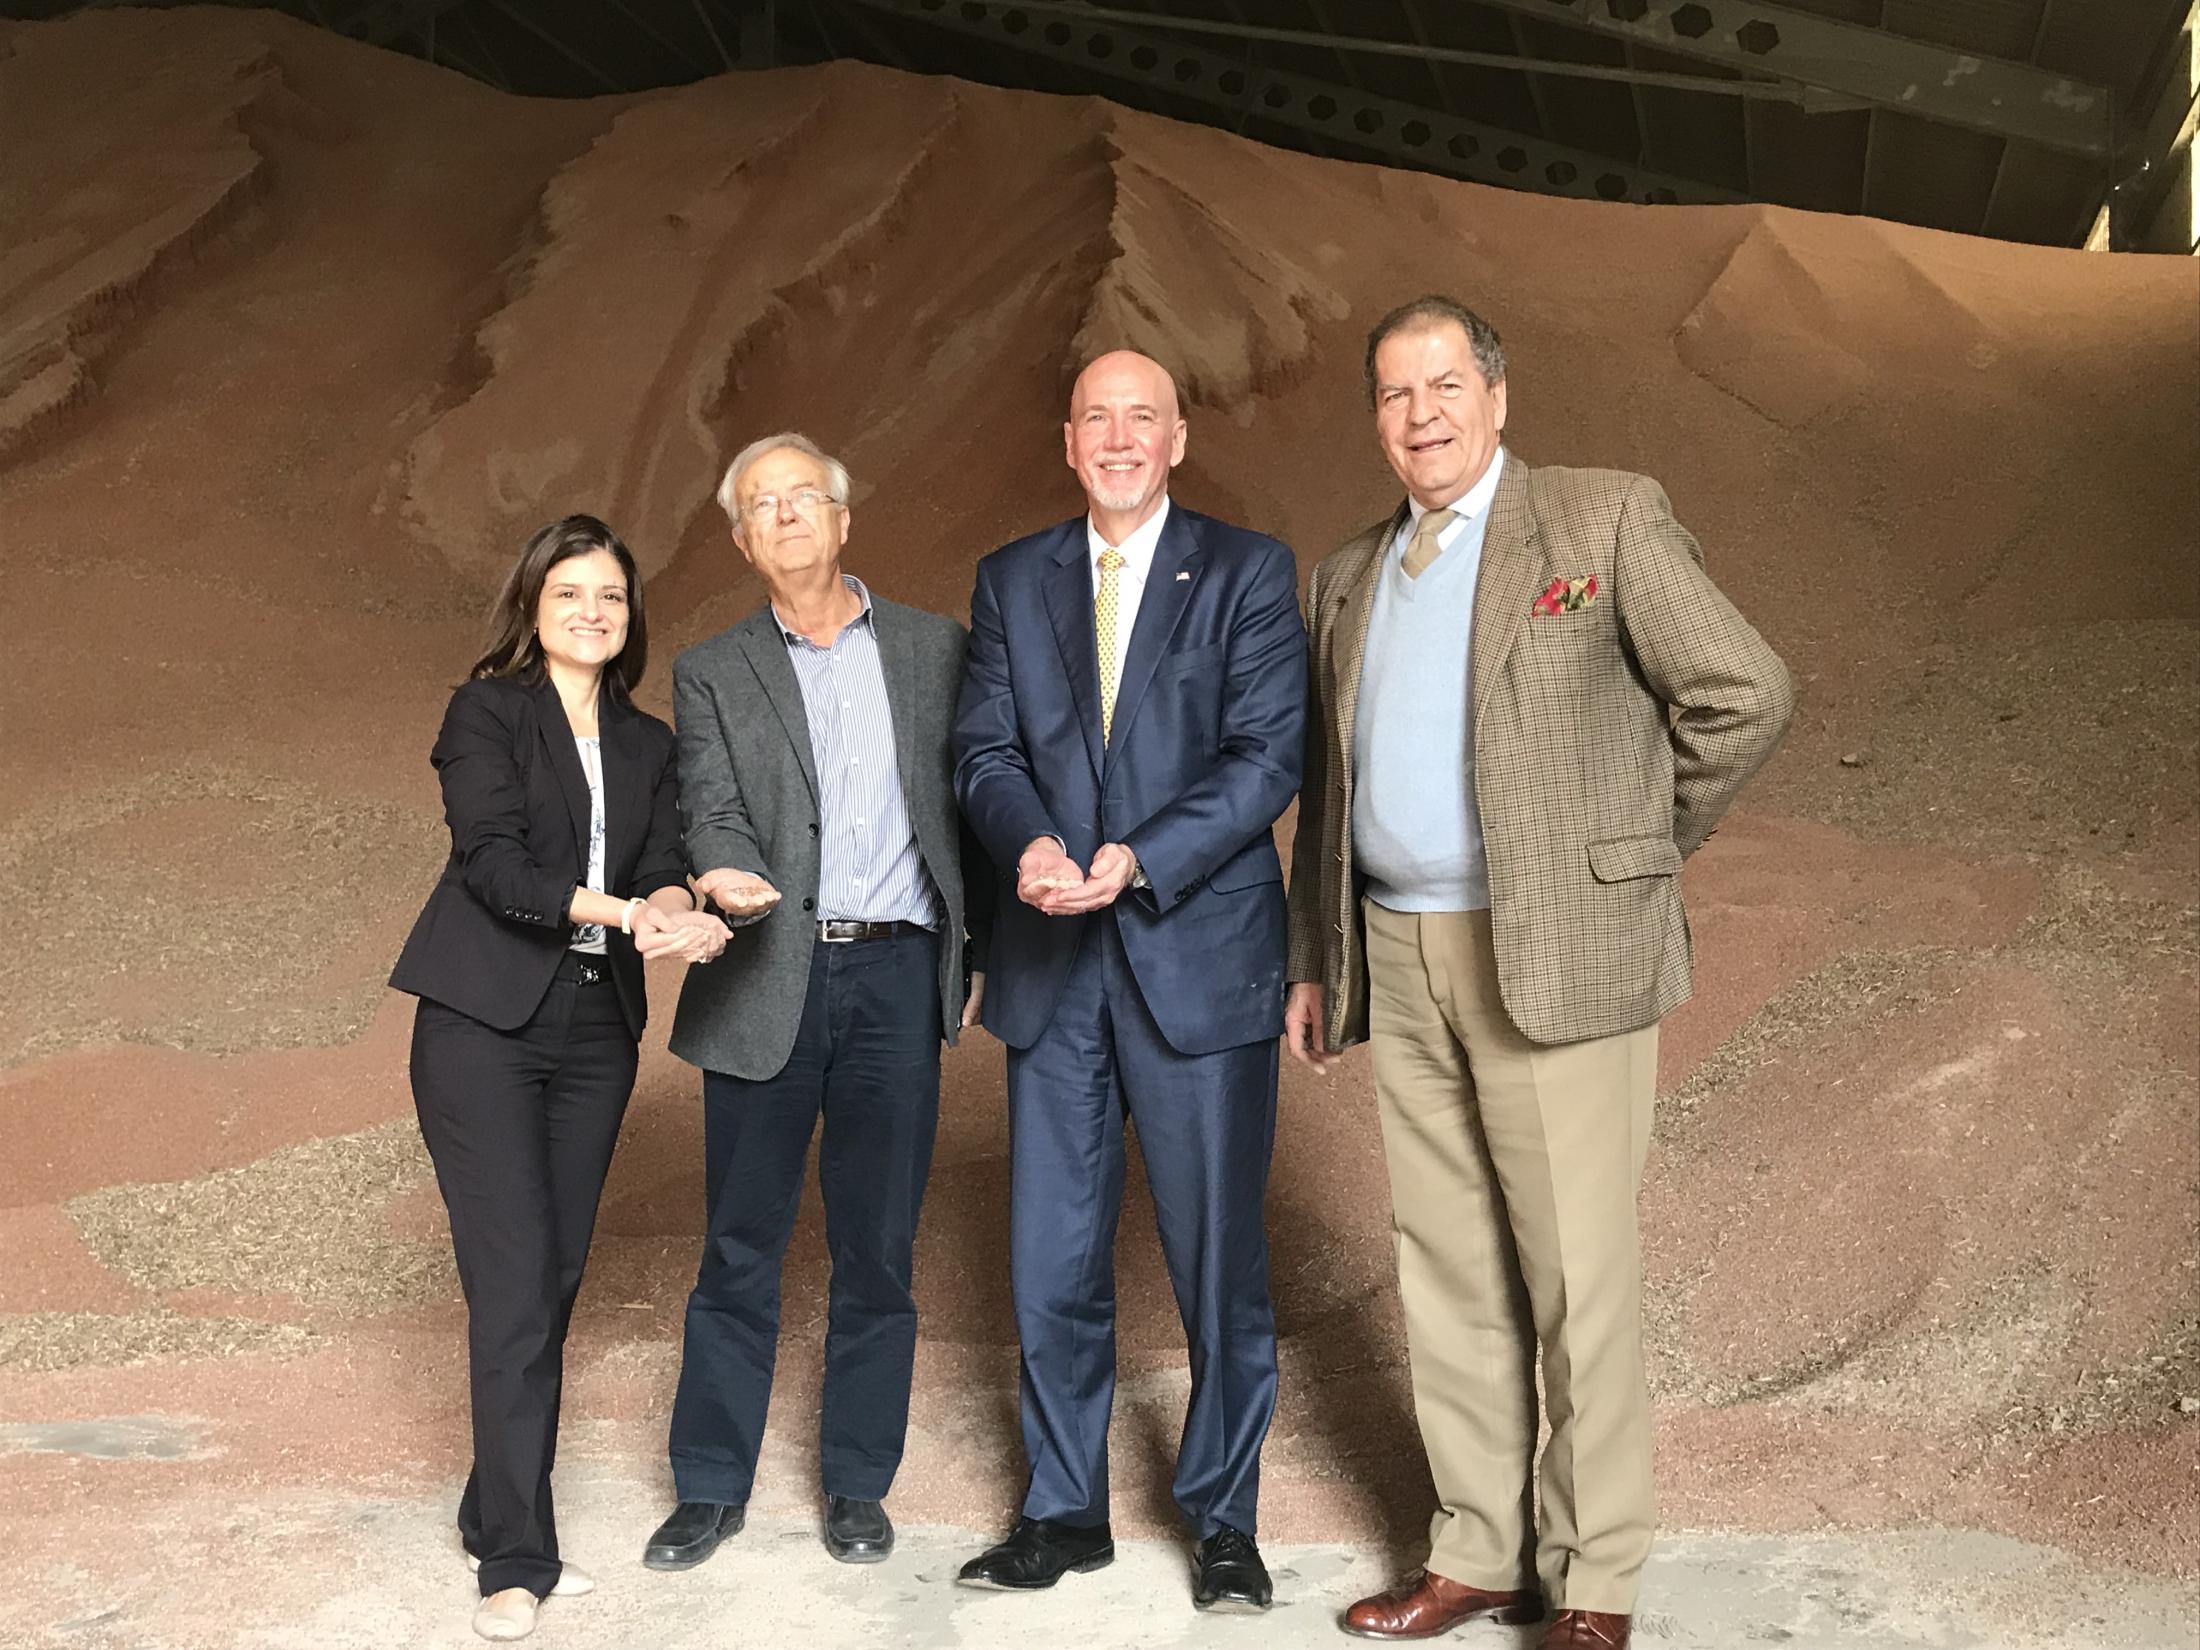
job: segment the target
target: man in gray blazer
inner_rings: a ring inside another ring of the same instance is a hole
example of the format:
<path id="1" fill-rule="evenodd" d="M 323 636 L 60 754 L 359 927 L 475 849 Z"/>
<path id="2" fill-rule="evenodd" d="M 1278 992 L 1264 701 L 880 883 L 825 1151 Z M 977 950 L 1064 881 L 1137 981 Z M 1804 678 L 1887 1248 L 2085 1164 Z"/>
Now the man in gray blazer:
<path id="1" fill-rule="evenodd" d="M 839 564 L 851 519 L 847 470 L 804 437 L 786 432 L 750 444 L 730 464 L 718 494 L 737 546 L 767 584 L 767 606 L 675 660 L 675 709 L 686 845 L 701 891 L 737 920 L 737 934 L 712 967 L 691 969 L 681 992 L 670 1048 L 703 1070 L 709 1224 L 698 1280 L 689 1301 L 669 1446 L 678 1506 L 650 1538 L 643 1562 L 654 1569 L 689 1569 L 741 1527 L 759 1453 L 776 1353 L 781 1262 L 796 1217 L 808 1144 L 823 1115 L 819 1169 L 832 1265 L 820 1446 L 827 1550 L 847 1563 L 883 1560 L 894 1540 L 882 1503 L 903 1454 L 915 1342 L 912 1250 L 937 1124 L 941 1043 L 977 1020 L 983 979 L 972 971 L 985 925 L 970 909 L 992 886 L 955 809 L 949 736 L 967 639 L 961 623 L 876 598 Z"/>

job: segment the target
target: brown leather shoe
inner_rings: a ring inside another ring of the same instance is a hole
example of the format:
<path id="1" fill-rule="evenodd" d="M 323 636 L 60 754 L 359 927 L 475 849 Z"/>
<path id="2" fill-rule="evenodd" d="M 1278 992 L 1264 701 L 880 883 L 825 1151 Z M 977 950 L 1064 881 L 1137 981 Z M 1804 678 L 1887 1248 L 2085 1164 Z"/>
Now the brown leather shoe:
<path id="1" fill-rule="evenodd" d="M 1492 1592 L 1452 1581 L 1425 1570 L 1415 1580 L 1363 1599 L 1351 1606 L 1339 1622 L 1344 1632 L 1361 1637 L 1391 1640 L 1423 1639 L 1438 1636 L 1465 1622 L 1485 1618 L 1508 1624 L 1528 1623 L 1540 1619 L 1544 1609 L 1539 1595 L 1531 1591 Z"/>
<path id="2" fill-rule="evenodd" d="M 1631 1615 L 1572 1609 L 1562 1609 L 1557 1613 L 1541 1642 L 1542 1650 L 1628 1650 L 1631 1634 Z"/>

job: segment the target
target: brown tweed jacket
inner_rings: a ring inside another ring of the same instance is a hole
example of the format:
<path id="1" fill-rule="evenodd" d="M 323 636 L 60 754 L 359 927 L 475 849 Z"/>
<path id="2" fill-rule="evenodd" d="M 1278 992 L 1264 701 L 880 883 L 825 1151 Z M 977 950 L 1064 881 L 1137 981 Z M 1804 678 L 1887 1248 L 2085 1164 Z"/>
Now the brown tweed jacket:
<path id="1" fill-rule="evenodd" d="M 1672 517 L 1664 493 L 1650 479 L 1617 471 L 1529 467 L 1508 451 L 1486 530 L 1471 621 L 1475 786 L 1485 841 L 1501 994 L 1524 1035 L 1546 1045 L 1617 1033 L 1650 1024 L 1689 996 L 1691 952 L 1677 874 L 1783 735 L 1794 701 L 1784 665 L 1705 574 L 1699 545 Z M 1312 701 L 1290 890 L 1289 980 L 1324 983 L 1331 1050 L 1366 1040 L 1368 991 L 1360 883 L 1351 840 L 1353 745 L 1362 659 L 1382 554 L 1405 514 L 1404 505 L 1318 564 L 1305 597 Z M 1531 613 L 1552 579 L 1597 579 L 1597 599 L 1573 612 Z"/>

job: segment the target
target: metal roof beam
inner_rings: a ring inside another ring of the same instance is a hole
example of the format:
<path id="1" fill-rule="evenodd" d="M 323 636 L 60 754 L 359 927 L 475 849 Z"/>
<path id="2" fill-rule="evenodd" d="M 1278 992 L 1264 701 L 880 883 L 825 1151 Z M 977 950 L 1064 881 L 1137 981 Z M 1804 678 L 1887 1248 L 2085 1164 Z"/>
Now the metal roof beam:
<path id="1" fill-rule="evenodd" d="M 1427 73 L 1447 114 L 1456 114 L 1458 103 L 1449 79 L 1434 60 L 1429 60 Z M 1427 59 L 1430 41 L 1415 0 L 1401 0 L 1401 8 L 1408 26 L 1420 48 L 1422 56 Z"/>
<path id="2" fill-rule="evenodd" d="M 2110 91 L 2029 64 L 1973 54 L 1754 0 L 1479 0 L 1474 2 L 1632 40 L 1666 51 L 1821 88 L 1932 120 L 2096 158 L 2107 157 L 2114 147 Z"/>
<path id="3" fill-rule="evenodd" d="M 1523 76 L 1536 117 L 1539 133 L 1547 138 L 1558 130 L 1550 113 L 1542 82 L 1536 73 L 1526 67 L 1531 58 L 1524 27 L 1518 14 L 1509 14 L 1506 20 L 1517 57 L 1523 62 Z"/>
<path id="4" fill-rule="evenodd" d="M 1739 201 L 1731 190 L 1449 115 L 1432 107 L 1359 93 L 1331 82 L 1246 63 L 1163 37 L 1086 19 L 1086 8 L 1045 8 L 1020 0 L 853 0 L 858 4 L 1021 51 L 1072 63 L 1091 74 L 1142 84 L 1169 96 L 1194 100 L 1238 115 L 1303 131 L 1371 159 L 1501 186 L 1582 198 L 1658 203 Z"/>
<path id="5" fill-rule="evenodd" d="M 455 9 L 465 0 L 380 0 L 350 13 L 336 25 L 336 32 L 380 46 L 388 47 L 408 35 L 423 34 L 443 14 Z"/>
<path id="6" fill-rule="evenodd" d="M 2112 244 L 2118 250 L 2128 250 L 2162 210 L 2167 190 L 2174 181 L 2191 178 L 2195 142 L 2200 142 L 2200 4 L 2189 6 L 2162 60 L 2160 81 L 2151 114 L 2145 117 L 2133 147 L 2132 165 L 2109 192 Z M 2183 245 L 2162 245 L 2158 250 L 2194 251 L 2193 224 L 2188 216 Z"/>
<path id="7" fill-rule="evenodd" d="M 1981 212 L 1978 233 L 1983 236 L 1991 234 L 1991 227 L 2016 145 L 2005 140 L 1996 164 L 1994 176 Z M 2036 20 L 2027 60 L 2036 63 L 2055 12 L 2055 0 L 2042 0 L 2039 16 Z"/>
<path id="8" fill-rule="evenodd" d="M 688 47 L 669 38 L 644 16 L 636 12 L 622 0 L 602 0 L 605 4 L 625 18 L 637 32 L 647 37 L 700 78 L 718 72 L 706 62 L 696 57 Z"/>
<path id="9" fill-rule="evenodd" d="M 719 58 L 723 69 L 730 71 L 736 67 L 735 60 L 725 45 L 702 0 L 690 0 L 696 15 Z"/>
<path id="10" fill-rule="evenodd" d="M 590 58 L 581 53 L 509 0 L 486 0 L 489 6 L 526 32 L 534 36 L 595 81 L 608 93 L 618 93 L 631 89 L 618 83 Z"/>
<path id="11" fill-rule="evenodd" d="M 1408 17 L 1417 39 L 1410 42 L 1105 7 L 1076 0 L 1018 0 L 1013 9 L 1028 14 L 1189 34 L 1314 47 L 1348 57 L 1353 54 L 1401 56 L 1421 61 L 1665 87 L 1671 89 L 1796 103 L 1812 113 L 1860 107 L 1860 100 L 1777 78 L 1746 79 L 1644 70 L 1627 65 L 1610 65 L 1431 45 L 1417 18 Z M 916 8 L 935 21 L 948 9 L 944 0 L 928 0 L 918 8 L 896 4 L 888 8 L 906 12 Z M 872 4 L 872 0 L 849 0 L 856 5 Z M 1345 75 L 1357 83 L 1346 64 Z"/>

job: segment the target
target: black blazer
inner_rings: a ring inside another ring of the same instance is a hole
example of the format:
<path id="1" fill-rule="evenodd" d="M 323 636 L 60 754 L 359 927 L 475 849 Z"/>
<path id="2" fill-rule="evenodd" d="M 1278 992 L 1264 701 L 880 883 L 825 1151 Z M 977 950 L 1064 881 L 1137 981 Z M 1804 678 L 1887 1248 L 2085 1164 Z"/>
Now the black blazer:
<path id="1" fill-rule="evenodd" d="M 553 685 L 506 678 L 467 681 L 453 693 L 431 760 L 438 773 L 452 842 L 451 857 L 409 936 L 388 983 L 397 989 L 444 1004 L 499 1030 L 515 1030 L 537 1012 L 572 937 L 567 907 L 584 874 L 591 813 L 589 794 L 572 731 Z M 598 710 L 605 798 L 607 893 L 625 899 L 683 882 L 688 870 L 680 830 L 674 736 L 665 723 L 604 695 Z M 608 934 L 607 960 L 628 1022 L 638 1040 L 647 1017 L 641 962 L 632 941 L 613 927 Z"/>

